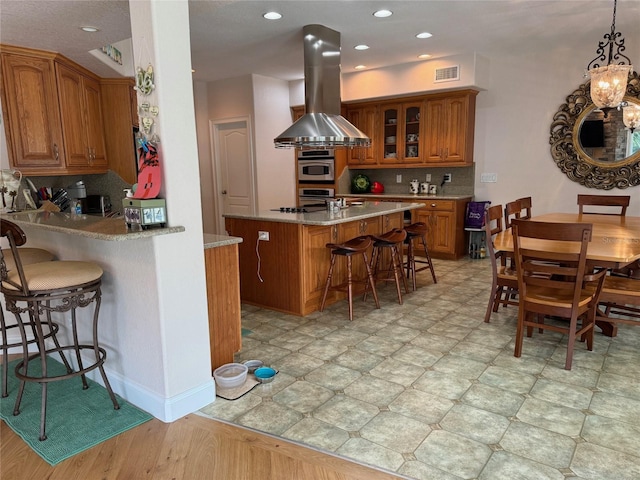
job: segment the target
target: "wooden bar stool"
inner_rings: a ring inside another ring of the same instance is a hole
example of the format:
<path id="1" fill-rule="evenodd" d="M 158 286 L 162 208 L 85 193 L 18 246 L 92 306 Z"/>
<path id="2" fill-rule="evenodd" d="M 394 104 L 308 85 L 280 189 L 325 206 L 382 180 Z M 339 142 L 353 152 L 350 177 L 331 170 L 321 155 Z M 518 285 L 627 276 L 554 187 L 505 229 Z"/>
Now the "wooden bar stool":
<path id="1" fill-rule="evenodd" d="M 321 313 L 323 311 L 329 290 L 346 291 L 348 296 L 349 320 L 353 321 L 353 283 L 365 283 L 371 287 L 375 302 L 376 308 L 380 308 L 380 306 L 373 276 L 366 253 L 372 242 L 370 236 L 360 236 L 341 244 L 327 243 L 326 247 L 331 249 L 331 259 L 323 296 L 320 308 Z M 346 257 L 347 263 L 347 281 L 338 285 L 332 286 L 331 284 L 335 263 L 337 256 L 341 256 Z M 367 278 L 363 279 L 353 279 L 352 264 L 352 257 L 355 255 L 361 255 L 367 272 Z"/>
<path id="2" fill-rule="evenodd" d="M 89 387 L 84 374 L 94 369 L 99 369 L 103 382 L 115 409 L 119 409 L 119 405 L 110 385 L 103 367 L 107 352 L 98 344 L 98 317 L 101 298 L 101 280 L 103 271 L 100 266 L 91 262 L 73 261 L 51 261 L 25 265 L 21 264 L 18 248 L 26 242 L 26 236 L 18 226 L 1 218 L 1 233 L 8 241 L 16 266 L 12 272 L 2 268 L 2 292 L 5 297 L 7 311 L 14 314 L 21 334 L 23 353 L 22 359 L 16 366 L 15 374 L 20 383 L 13 414 L 18 416 L 26 381 L 40 383 L 42 388 L 41 405 L 40 441 L 46 440 L 46 421 L 47 389 L 48 383 L 80 376 L 82 380 L 83 390 Z M 71 312 L 71 340 L 66 344 L 61 346 L 54 335 L 55 346 L 49 349 L 45 344 L 45 327 L 51 328 L 52 323 L 51 312 L 63 313 Z M 94 305 L 92 323 L 92 343 L 81 343 L 78 334 L 76 311 L 80 308 L 87 308 Z M 60 354 L 67 369 L 67 374 L 52 376 L 47 374 L 47 356 L 50 352 Z M 38 349 L 37 353 L 29 355 L 26 326 L 32 326 Z M 71 369 L 64 355 L 65 350 L 75 354 L 76 370 Z M 28 370 L 29 362 L 38 359 L 42 370 L 40 374 Z M 81 351 L 89 351 L 93 356 L 88 366 L 81 356 Z M 28 321 L 22 318 L 23 314 L 28 315 Z"/>
<path id="3" fill-rule="evenodd" d="M 2 389 L 1 396 L 4 398 L 8 396 L 8 387 L 7 383 L 8 369 L 8 358 L 9 350 L 13 348 L 22 346 L 22 341 L 18 342 L 10 342 L 8 338 L 8 332 L 13 329 L 18 328 L 18 324 L 6 324 L 2 308 L 0 308 L 0 350 L 3 356 L 2 379 Z M 19 261 L 24 265 L 50 261 L 55 258 L 51 252 L 38 248 L 25 247 L 18 249 Z M 4 263 L 4 267 L 8 273 L 16 268 L 16 264 L 12 254 L 10 254 L 5 257 L 0 250 Z M 49 330 L 45 337 L 46 338 L 54 337 L 58 330 L 58 325 L 54 324 Z M 27 342 L 31 344 L 36 342 L 35 336 Z"/>
<path id="4" fill-rule="evenodd" d="M 407 261 L 405 265 L 407 270 L 407 277 L 411 276 L 413 290 L 416 291 L 416 273 L 430 268 L 430 270 L 434 284 L 437 280 L 432 261 L 428 250 L 426 238 L 428 227 L 424 222 L 417 222 L 405 227 L 405 230 L 407 234 Z M 424 260 L 417 260 L 415 254 L 414 240 L 419 239 L 421 240 L 424 251 Z M 416 268 L 416 263 L 424 264 L 423 267 Z"/>
<path id="5" fill-rule="evenodd" d="M 404 284 L 405 292 L 409 293 L 407 282 L 403 272 L 403 263 L 400 256 L 402 251 L 402 245 L 407 237 L 406 231 L 399 228 L 395 228 L 379 236 L 371 235 L 373 242 L 372 269 L 374 278 L 376 281 L 395 281 L 399 304 L 403 304 L 400 283 L 400 277 Z M 390 253 L 390 258 L 388 267 L 386 271 L 386 276 L 380 274 L 379 268 L 384 249 L 389 249 Z M 365 299 L 367 292 L 365 289 Z M 390 277 L 393 272 L 393 278 Z"/>

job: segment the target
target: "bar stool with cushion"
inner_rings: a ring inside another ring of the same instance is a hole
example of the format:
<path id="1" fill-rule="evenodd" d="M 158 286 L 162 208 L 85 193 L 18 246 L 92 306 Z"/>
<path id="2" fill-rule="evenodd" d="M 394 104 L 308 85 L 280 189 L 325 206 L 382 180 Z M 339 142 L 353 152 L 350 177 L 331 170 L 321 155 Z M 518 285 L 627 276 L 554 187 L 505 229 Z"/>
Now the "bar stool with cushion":
<path id="1" fill-rule="evenodd" d="M 353 321 L 353 285 L 364 282 L 371 287 L 375 302 L 376 308 L 380 308 L 380 306 L 374 280 L 367 256 L 367 250 L 372 246 L 372 239 L 368 236 L 360 236 L 341 244 L 329 243 L 325 246 L 331 250 L 331 259 L 324 291 L 321 304 L 319 311 L 323 312 L 329 290 L 346 291 L 348 297 L 349 321 Z M 332 279 L 337 256 L 345 257 L 347 261 L 347 281 L 338 285 L 332 286 Z M 352 256 L 361 255 L 367 273 L 367 277 L 363 279 L 353 279 L 353 273 Z"/>
<path id="2" fill-rule="evenodd" d="M 407 277 L 411 277 L 413 290 L 416 291 L 416 273 L 429 268 L 434 284 L 437 283 L 437 279 L 427 245 L 426 237 L 428 230 L 426 223 L 422 222 L 417 222 L 403 228 L 407 234 L 406 242 L 407 244 L 407 261 L 405 265 L 407 272 Z M 414 241 L 420 238 L 424 252 L 424 260 L 420 260 L 416 259 Z M 422 267 L 416 268 L 416 263 L 425 264 Z"/>
<path id="3" fill-rule="evenodd" d="M 18 328 L 18 324 L 13 324 L 7 325 L 2 308 L 0 308 L 0 350 L 3 356 L 2 381 L 2 391 L 1 396 L 4 398 L 8 396 L 8 387 L 7 383 L 8 367 L 8 355 L 10 349 L 21 346 L 23 342 L 10 342 L 8 338 L 8 332 L 13 329 Z M 22 265 L 51 261 L 55 258 L 51 252 L 38 248 L 24 247 L 18 249 L 19 253 L 19 259 Z M 5 258 L 0 251 L 4 261 L 4 267 L 7 272 L 11 271 L 15 269 L 15 261 L 12 254 L 7 255 Z M 46 334 L 46 338 L 53 337 L 59 328 L 56 324 L 54 328 L 50 328 L 48 333 Z M 29 344 L 35 343 L 35 337 L 31 337 Z"/>
<path id="4" fill-rule="evenodd" d="M 20 383 L 13 414 L 18 416 L 26 382 L 36 382 L 42 384 L 41 407 L 40 440 L 46 440 L 46 421 L 47 389 L 48 383 L 80 376 L 82 380 L 83 389 L 89 388 L 84 374 L 98 368 L 114 408 L 119 410 L 119 405 L 107 378 L 103 365 L 106 358 L 106 351 L 98 344 L 98 318 L 101 299 L 101 280 L 103 272 L 100 266 L 92 262 L 74 261 L 52 261 L 21 265 L 18 248 L 26 242 L 26 236 L 18 226 L 1 218 L 1 235 L 8 240 L 16 266 L 12 272 L 2 268 L 2 292 L 5 297 L 7 310 L 15 315 L 22 336 L 23 358 L 16 366 L 15 374 Z M 68 343 L 61 346 L 56 340 L 54 347 L 48 347 L 45 343 L 45 330 L 42 326 L 49 326 L 53 323 L 51 317 L 53 312 L 60 313 L 70 312 L 71 328 L 71 338 Z M 47 375 L 47 354 L 58 353 L 64 358 L 64 351 L 71 351 L 78 368 L 63 375 L 52 376 Z M 94 306 L 91 324 L 92 338 L 91 343 L 81 343 L 78 333 L 77 309 L 90 307 Z M 39 351 L 30 355 L 28 351 L 26 326 L 32 324 Z M 41 370 L 40 374 L 35 373 L 35 369 L 28 370 L 30 361 L 39 360 Z M 93 354 L 88 366 L 80 356 L 83 350 Z M 26 313 L 28 320 L 21 318 Z"/>
<path id="5" fill-rule="evenodd" d="M 403 270 L 403 263 L 401 258 L 402 246 L 407 236 L 407 232 L 399 228 L 395 228 L 378 236 L 371 235 L 373 242 L 372 268 L 373 276 L 376 281 L 391 281 L 395 282 L 398 300 L 401 305 L 403 303 L 400 282 L 401 277 L 404 284 L 405 292 L 409 293 L 408 285 Z M 382 260 L 384 249 L 388 249 L 390 253 L 388 267 L 385 272 L 380 270 L 380 264 Z M 365 289 L 365 299 L 367 292 Z"/>

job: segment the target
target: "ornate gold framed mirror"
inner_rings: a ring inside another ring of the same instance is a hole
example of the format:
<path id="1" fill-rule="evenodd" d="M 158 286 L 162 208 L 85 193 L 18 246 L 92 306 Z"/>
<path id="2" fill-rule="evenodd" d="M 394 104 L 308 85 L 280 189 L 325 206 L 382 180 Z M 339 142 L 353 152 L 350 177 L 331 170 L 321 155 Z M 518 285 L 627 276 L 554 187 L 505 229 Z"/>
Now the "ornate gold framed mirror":
<path id="1" fill-rule="evenodd" d="M 572 180 L 590 188 L 609 190 L 615 188 L 622 189 L 640 185 L 640 128 L 632 131 L 624 125 L 622 109 L 599 110 L 593 103 L 590 94 L 590 82 L 586 82 L 568 96 L 554 116 L 550 131 L 551 154 L 558 168 Z M 637 71 L 630 75 L 624 99 L 630 106 L 636 105 L 640 106 L 640 81 Z"/>

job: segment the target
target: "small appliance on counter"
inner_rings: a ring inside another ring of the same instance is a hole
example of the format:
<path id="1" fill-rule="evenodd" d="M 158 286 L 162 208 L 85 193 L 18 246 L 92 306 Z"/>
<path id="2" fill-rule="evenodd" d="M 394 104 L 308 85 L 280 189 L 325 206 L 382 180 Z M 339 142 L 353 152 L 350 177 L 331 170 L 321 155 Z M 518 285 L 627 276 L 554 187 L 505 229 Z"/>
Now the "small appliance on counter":
<path id="1" fill-rule="evenodd" d="M 86 208 L 85 213 L 95 215 L 108 216 L 112 211 L 112 206 L 109 195 L 87 195 L 86 200 L 85 198 Z"/>
<path id="2" fill-rule="evenodd" d="M 140 226 L 144 231 L 153 225 L 161 226 L 163 229 L 166 225 L 166 203 L 165 199 L 143 199 L 125 198 L 122 200 L 124 213 L 124 218 L 128 228 L 135 224 Z"/>

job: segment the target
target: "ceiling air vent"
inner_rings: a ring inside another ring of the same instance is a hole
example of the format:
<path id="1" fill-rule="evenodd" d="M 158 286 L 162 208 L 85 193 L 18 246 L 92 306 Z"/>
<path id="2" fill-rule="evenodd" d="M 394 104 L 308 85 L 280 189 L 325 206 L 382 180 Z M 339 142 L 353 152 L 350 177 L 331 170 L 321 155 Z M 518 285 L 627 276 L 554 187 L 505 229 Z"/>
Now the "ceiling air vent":
<path id="1" fill-rule="evenodd" d="M 441 68 L 437 68 L 435 71 L 435 78 L 434 82 L 443 82 L 460 80 L 459 65 L 449 67 Z"/>

